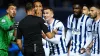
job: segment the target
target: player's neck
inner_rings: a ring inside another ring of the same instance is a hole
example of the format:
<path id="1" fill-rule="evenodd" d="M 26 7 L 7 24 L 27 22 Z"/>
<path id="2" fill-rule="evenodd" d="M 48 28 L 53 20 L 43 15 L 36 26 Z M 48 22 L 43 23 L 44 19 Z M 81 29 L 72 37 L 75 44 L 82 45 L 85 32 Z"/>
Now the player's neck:
<path id="1" fill-rule="evenodd" d="M 80 15 L 75 16 L 77 15 L 74 15 L 75 18 L 79 19 L 82 15 L 83 14 L 78 14 Z"/>
<path id="2" fill-rule="evenodd" d="M 14 17 L 11 17 L 8 13 L 7 15 L 10 20 L 14 19 L 12 18 Z"/>
<path id="3" fill-rule="evenodd" d="M 31 11 L 29 11 L 28 10 L 27 15 L 33 15 Z"/>
<path id="4" fill-rule="evenodd" d="M 51 24 L 52 23 L 54 19 L 52 17 L 48 22 L 48 24 Z"/>

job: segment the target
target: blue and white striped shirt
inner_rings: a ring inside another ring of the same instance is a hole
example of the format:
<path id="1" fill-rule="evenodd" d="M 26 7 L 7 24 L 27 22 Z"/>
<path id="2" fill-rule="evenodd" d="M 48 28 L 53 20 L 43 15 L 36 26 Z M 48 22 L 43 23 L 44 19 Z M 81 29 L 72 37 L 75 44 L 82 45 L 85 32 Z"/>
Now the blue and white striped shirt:
<path id="1" fill-rule="evenodd" d="M 66 36 L 66 39 L 67 43 L 66 41 L 67 45 L 66 43 L 67 46 L 70 39 L 71 41 L 71 49 L 70 50 L 75 53 L 80 53 L 80 49 L 83 48 L 87 48 L 87 47 L 90 43 L 92 40 L 92 19 L 87 16 L 83 14 L 82 15 L 80 18 L 76 18 L 75 19 L 74 14 L 73 14 L 69 16 L 67 22 L 67 28 L 68 28 Z"/>
<path id="2" fill-rule="evenodd" d="M 49 29 L 52 33 L 52 30 L 57 29 L 58 33 L 51 39 L 47 39 L 50 43 L 49 42 L 50 46 L 51 55 L 57 55 L 66 54 L 67 50 L 66 51 L 66 46 L 65 41 L 66 43 L 65 38 L 65 32 L 63 23 L 61 21 L 57 20 L 54 19 L 52 23 L 48 26 Z"/>
<path id="3" fill-rule="evenodd" d="M 100 54 L 100 20 L 96 20 L 98 21 L 94 21 L 93 24 L 92 28 L 93 34 L 93 44 L 92 53 L 95 54 Z"/>

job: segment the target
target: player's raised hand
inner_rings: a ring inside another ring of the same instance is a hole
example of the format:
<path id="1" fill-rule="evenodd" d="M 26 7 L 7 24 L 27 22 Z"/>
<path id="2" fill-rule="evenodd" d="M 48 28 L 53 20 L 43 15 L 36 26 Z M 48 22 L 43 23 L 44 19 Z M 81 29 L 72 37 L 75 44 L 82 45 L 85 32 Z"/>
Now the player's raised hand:
<path id="1" fill-rule="evenodd" d="M 46 36 L 44 32 L 43 33 L 42 31 L 42 36 L 45 40 Z"/>

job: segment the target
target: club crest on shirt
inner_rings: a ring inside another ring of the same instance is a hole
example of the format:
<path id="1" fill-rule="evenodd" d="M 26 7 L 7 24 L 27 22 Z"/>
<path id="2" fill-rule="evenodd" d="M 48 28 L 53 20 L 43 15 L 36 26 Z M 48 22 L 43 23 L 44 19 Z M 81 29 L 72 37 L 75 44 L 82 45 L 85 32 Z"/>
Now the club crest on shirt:
<path id="1" fill-rule="evenodd" d="M 13 33 L 9 33 L 9 36 L 12 37 L 13 35 Z"/>
<path id="2" fill-rule="evenodd" d="M 80 35 L 80 30 L 78 29 L 72 29 L 72 34 L 75 35 Z"/>
<path id="3" fill-rule="evenodd" d="M 3 23 L 7 21 L 4 19 L 1 20 L 2 24 Z"/>

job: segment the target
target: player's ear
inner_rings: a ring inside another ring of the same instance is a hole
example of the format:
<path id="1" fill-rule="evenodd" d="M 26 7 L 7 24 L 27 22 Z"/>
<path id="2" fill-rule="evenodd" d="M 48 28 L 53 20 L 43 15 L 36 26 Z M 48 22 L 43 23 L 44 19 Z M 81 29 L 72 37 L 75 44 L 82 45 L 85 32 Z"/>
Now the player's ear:
<path id="1" fill-rule="evenodd" d="M 9 9 L 7 9 L 6 11 L 8 14 L 9 10 Z"/>
<path id="2" fill-rule="evenodd" d="M 53 17 L 54 16 L 53 12 L 51 16 Z"/>
<path id="3" fill-rule="evenodd" d="M 100 12 L 98 8 L 97 10 L 97 14 L 100 14 Z"/>

